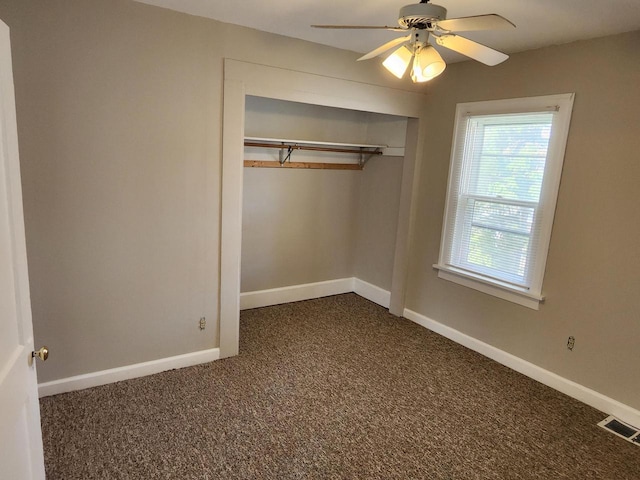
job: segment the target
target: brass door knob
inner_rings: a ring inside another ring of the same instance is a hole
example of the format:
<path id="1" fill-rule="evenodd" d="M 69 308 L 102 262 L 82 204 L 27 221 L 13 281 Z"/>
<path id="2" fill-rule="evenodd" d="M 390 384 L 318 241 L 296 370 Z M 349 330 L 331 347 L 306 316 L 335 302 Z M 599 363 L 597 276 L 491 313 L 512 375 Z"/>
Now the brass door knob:
<path id="1" fill-rule="evenodd" d="M 42 361 L 46 361 L 48 357 L 49 353 L 48 347 L 44 346 L 39 349 L 40 350 L 34 351 L 32 353 L 32 357 L 36 357 L 41 359 Z"/>

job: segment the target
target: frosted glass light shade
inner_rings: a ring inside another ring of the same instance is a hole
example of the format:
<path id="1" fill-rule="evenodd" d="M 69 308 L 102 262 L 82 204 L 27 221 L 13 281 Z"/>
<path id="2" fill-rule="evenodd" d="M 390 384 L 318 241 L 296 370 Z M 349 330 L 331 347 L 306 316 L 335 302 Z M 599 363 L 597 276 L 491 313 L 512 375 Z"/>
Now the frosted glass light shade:
<path id="1" fill-rule="evenodd" d="M 398 78 L 402 78 L 404 75 L 411 61 L 413 54 L 405 45 L 396 50 L 383 62 L 383 66 L 390 72 Z"/>
<path id="2" fill-rule="evenodd" d="M 446 69 L 446 64 L 435 48 L 430 45 L 420 49 L 416 56 L 411 75 L 413 82 L 425 82 L 430 80 L 441 74 Z"/>

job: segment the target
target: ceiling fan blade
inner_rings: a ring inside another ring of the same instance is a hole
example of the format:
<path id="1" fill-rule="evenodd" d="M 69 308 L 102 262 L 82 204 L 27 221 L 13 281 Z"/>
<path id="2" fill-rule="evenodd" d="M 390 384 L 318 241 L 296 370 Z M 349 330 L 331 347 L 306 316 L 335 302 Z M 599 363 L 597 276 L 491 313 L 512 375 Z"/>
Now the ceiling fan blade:
<path id="1" fill-rule="evenodd" d="M 508 59 L 510 57 L 503 53 L 481 44 L 458 35 L 448 34 L 449 35 L 434 36 L 437 44 L 462 54 L 489 66 L 494 66 Z"/>
<path id="2" fill-rule="evenodd" d="M 331 29 L 383 29 L 393 31 L 405 31 L 408 29 L 396 26 L 373 26 L 351 25 L 311 25 L 312 28 Z"/>
<path id="3" fill-rule="evenodd" d="M 358 61 L 367 60 L 378 56 L 390 49 L 403 43 L 407 42 L 411 39 L 411 35 L 408 36 L 396 38 L 382 45 L 374 50 L 359 58 L 358 57 Z"/>
<path id="4" fill-rule="evenodd" d="M 437 22 L 437 26 L 448 31 L 467 31 L 490 30 L 504 29 L 511 28 L 515 28 L 515 25 L 507 19 L 497 14 L 484 15 L 456 18 L 439 21 Z"/>

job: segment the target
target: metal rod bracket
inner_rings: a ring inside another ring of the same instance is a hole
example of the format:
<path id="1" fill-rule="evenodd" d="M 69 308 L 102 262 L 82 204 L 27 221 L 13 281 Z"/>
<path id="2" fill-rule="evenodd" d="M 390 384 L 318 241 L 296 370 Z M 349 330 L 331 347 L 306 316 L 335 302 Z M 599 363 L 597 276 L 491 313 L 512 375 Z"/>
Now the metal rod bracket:
<path id="1" fill-rule="evenodd" d="M 279 162 L 282 166 L 286 161 L 290 160 L 293 150 L 295 146 L 288 145 L 288 146 L 283 143 L 282 146 L 283 147 L 279 152 Z M 286 147 L 287 151 L 286 156 L 285 154 L 284 147 L 285 149 Z"/>
<path id="2" fill-rule="evenodd" d="M 380 155 L 382 154 L 382 150 L 378 148 L 375 149 L 375 151 L 364 151 L 364 147 L 360 147 L 359 159 L 359 163 L 358 163 L 361 169 L 362 169 L 371 158 L 376 155 Z"/>

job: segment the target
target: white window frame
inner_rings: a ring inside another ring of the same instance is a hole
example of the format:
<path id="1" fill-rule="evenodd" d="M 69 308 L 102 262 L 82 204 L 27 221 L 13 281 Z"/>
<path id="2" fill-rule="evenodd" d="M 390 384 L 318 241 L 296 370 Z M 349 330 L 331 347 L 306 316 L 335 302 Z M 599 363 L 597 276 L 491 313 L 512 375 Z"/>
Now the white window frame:
<path id="1" fill-rule="evenodd" d="M 537 310 L 540 302 L 544 300 L 542 286 L 560 181 L 575 93 L 457 104 L 456 111 L 445 210 L 438 263 L 432 266 L 438 270 L 439 278 L 457 283 L 506 300 Z M 452 246 L 449 240 L 454 237 L 448 234 L 455 226 L 457 220 L 454 205 L 458 202 L 459 192 L 454 190 L 458 182 L 454 175 L 462 170 L 456 166 L 463 160 L 455 154 L 463 150 L 460 145 L 456 145 L 469 116 L 500 114 L 527 113 L 543 112 L 556 111 L 550 138 L 538 209 L 542 216 L 539 229 L 535 264 L 531 265 L 530 285 L 525 287 L 492 278 L 469 270 L 457 268 L 449 263 Z"/>

